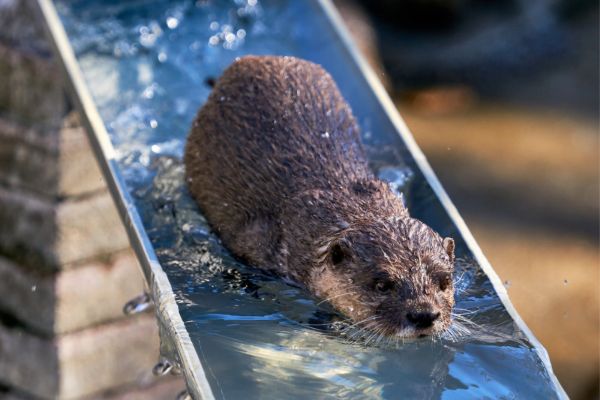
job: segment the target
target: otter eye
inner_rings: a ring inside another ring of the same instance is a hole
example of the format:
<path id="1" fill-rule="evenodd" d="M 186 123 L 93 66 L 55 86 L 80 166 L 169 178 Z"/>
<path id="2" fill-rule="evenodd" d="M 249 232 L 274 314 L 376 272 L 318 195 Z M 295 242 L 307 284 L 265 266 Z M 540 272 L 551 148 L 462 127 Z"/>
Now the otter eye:
<path id="1" fill-rule="evenodd" d="M 447 273 L 442 275 L 439 278 L 439 286 L 440 290 L 444 291 L 448 289 L 451 285 L 452 283 L 452 279 L 451 274 Z"/>
<path id="2" fill-rule="evenodd" d="M 343 262 L 346 258 L 346 254 L 345 252 L 339 244 L 336 244 L 331 248 L 330 253 L 331 261 L 333 265 L 338 265 Z"/>
<path id="3" fill-rule="evenodd" d="M 393 284 L 391 281 L 387 280 L 380 280 L 376 282 L 375 287 L 378 291 L 383 293 L 388 291 L 392 289 L 393 285 Z"/>

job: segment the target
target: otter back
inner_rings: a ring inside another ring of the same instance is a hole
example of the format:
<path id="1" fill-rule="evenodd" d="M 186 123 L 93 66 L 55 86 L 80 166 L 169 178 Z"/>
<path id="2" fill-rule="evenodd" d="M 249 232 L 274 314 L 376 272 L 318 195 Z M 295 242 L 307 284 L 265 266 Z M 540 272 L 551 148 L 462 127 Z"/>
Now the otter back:
<path id="1" fill-rule="evenodd" d="M 324 189 L 346 186 L 351 182 L 371 177 L 360 141 L 358 127 L 349 107 L 342 97 L 333 79 L 318 65 L 291 57 L 261 57 L 247 56 L 236 61 L 225 71 L 194 121 L 185 150 L 185 161 L 188 186 L 211 224 L 228 247 L 240 256 L 235 239 L 241 235 L 270 235 L 268 222 L 277 217 L 284 201 L 305 190 Z"/>

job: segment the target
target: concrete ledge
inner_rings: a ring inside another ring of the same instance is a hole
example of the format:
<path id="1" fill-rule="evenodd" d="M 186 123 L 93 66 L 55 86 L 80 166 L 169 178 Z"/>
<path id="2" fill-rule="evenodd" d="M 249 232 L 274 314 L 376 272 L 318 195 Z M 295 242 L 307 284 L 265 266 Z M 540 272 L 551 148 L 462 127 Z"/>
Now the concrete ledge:
<path id="1" fill-rule="evenodd" d="M 0 43 L 0 101 L 0 114 L 28 126 L 34 126 L 42 128 L 56 129 L 60 127 L 62 119 L 67 112 L 68 107 L 62 84 L 63 80 L 59 68 L 47 58 L 43 58 L 35 54 L 22 52 L 13 48 L 8 47 Z"/>
<path id="2" fill-rule="evenodd" d="M 63 127 L 60 132 L 59 178 L 56 191 L 60 197 L 75 196 L 100 190 L 106 188 L 105 182 L 89 143 L 86 133 L 82 127 Z"/>

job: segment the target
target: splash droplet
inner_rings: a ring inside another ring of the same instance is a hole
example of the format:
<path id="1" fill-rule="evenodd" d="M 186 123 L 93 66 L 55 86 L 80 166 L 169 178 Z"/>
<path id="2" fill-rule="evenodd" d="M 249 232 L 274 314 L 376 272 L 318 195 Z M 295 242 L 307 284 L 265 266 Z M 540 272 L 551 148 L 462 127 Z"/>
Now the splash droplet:
<path id="1" fill-rule="evenodd" d="M 177 18 L 173 17 L 168 17 L 166 21 L 167 25 L 169 29 L 175 29 L 179 25 L 179 21 Z"/>

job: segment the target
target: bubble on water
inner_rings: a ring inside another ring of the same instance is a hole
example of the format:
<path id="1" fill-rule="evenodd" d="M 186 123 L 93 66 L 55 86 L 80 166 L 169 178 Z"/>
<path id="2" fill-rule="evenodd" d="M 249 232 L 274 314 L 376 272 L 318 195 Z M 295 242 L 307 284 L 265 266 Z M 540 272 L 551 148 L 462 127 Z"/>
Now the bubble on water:
<path id="1" fill-rule="evenodd" d="M 168 58 L 166 53 L 164 52 L 159 52 L 158 57 L 157 57 L 159 62 L 163 63 L 167 61 Z"/>
<path id="2" fill-rule="evenodd" d="M 150 120 L 150 124 L 151 128 L 155 129 L 158 125 L 158 123 L 155 119 L 151 119 L 153 120 Z"/>
<path id="3" fill-rule="evenodd" d="M 220 41 L 218 36 L 216 35 L 214 35 L 210 37 L 208 43 L 210 44 L 208 45 L 214 46 L 218 45 Z"/>
<path id="4" fill-rule="evenodd" d="M 236 35 L 230 32 L 229 32 L 227 33 L 226 33 L 224 38 L 227 43 L 233 43 L 235 41 L 236 37 Z"/>
<path id="5" fill-rule="evenodd" d="M 188 105 L 189 105 L 188 101 L 182 98 L 179 98 L 175 100 L 175 112 L 179 115 L 184 115 L 188 109 Z"/>
<path id="6" fill-rule="evenodd" d="M 246 35 L 246 31 L 243 29 L 239 29 L 236 34 L 236 36 L 240 39 L 244 39 Z"/>
<path id="7" fill-rule="evenodd" d="M 154 46 L 157 40 L 162 34 L 162 30 L 157 22 L 153 21 L 146 26 L 141 26 L 139 29 L 139 41 L 142 46 L 149 48 Z"/>
<path id="8" fill-rule="evenodd" d="M 113 55 L 117 58 L 125 57 L 129 56 L 133 56 L 137 54 L 138 50 L 137 46 L 134 44 L 132 44 L 125 40 L 120 40 L 116 42 L 113 48 Z"/>
<path id="9" fill-rule="evenodd" d="M 217 21 L 212 21 L 214 22 L 211 22 L 209 26 L 210 30 L 214 31 L 218 30 L 220 25 Z"/>
<path id="10" fill-rule="evenodd" d="M 146 98 L 147 99 L 152 99 L 155 95 L 158 89 L 158 85 L 155 83 L 154 83 L 146 87 L 142 93 L 142 97 Z"/>
<path id="11" fill-rule="evenodd" d="M 147 85 L 148 84 L 152 81 L 153 77 L 153 71 L 149 63 L 141 62 L 137 65 L 138 81 L 139 83 L 143 85 Z"/>
<path id="12" fill-rule="evenodd" d="M 171 29 L 175 29 L 179 25 L 179 21 L 177 18 L 173 17 L 168 17 L 166 21 L 166 23 L 170 30 Z"/>
<path id="13" fill-rule="evenodd" d="M 190 44 L 189 48 L 194 51 L 195 51 L 199 50 L 202 46 L 201 42 L 196 40 L 191 44 Z"/>

